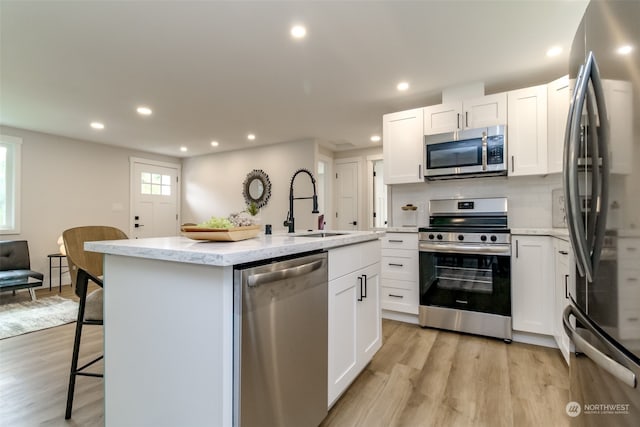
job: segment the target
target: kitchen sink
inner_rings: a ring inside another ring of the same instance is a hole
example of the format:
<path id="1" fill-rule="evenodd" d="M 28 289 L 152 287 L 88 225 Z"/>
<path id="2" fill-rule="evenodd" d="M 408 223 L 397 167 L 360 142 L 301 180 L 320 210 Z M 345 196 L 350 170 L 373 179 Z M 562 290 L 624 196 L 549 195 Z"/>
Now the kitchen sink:
<path id="1" fill-rule="evenodd" d="M 338 236 L 348 234 L 348 233 L 327 232 L 326 232 L 317 232 L 319 233 L 315 233 L 299 235 L 298 237 L 318 237 L 322 238 L 325 237 Z"/>

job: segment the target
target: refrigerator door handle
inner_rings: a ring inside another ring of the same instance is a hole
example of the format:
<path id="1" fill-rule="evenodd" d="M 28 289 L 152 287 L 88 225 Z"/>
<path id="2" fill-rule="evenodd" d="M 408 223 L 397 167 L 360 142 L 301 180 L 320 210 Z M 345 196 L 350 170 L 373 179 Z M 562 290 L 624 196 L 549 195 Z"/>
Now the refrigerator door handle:
<path id="1" fill-rule="evenodd" d="M 597 184 L 598 193 L 595 206 L 597 213 L 595 225 L 593 248 L 591 259 L 592 270 L 594 276 L 599 265 L 601 252 L 604 243 L 608 210 L 609 190 L 610 162 L 609 153 L 609 123 L 602 80 L 600 76 L 599 68 L 592 52 L 590 52 L 588 59 L 592 62 L 591 73 L 591 79 L 593 87 L 599 122 L 597 134 L 597 149 L 598 155 L 594 160 L 593 169 L 599 171 L 598 176 L 599 181 L 592 184 Z M 602 160 L 602 165 L 600 170 L 599 161 L 600 157 Z M 593 179 L 596 180 L 595 172 Z"/>
<path id="2" fill-rule="evenodd" d="M 570 339 L 574 344 L 577 350 L 583 353 L 597 365 L 604 370 L 608 372 L 626 385 L 632 388 L 637 388 L 637 379 L 635 373 L 602 352 L 596 348 L 577 333 L 575 329 L 571 326 L 569 317 L 572 315 L 600 341 L 612 352 L 621 355 L 621 352 L 611 345 L 606 339 L 593 328 L 590 321 L 571 305 L 568 305 L 563 312 L 563 326 L 565 331 Z"/>
<path id="3" fill-rule="evenodd" d="M 576 264 L 580 274 L 587 277 L 590 282 L 592 281 L 592 273 L 590 269 L 590 262 L 587 243 L 584 228 L 584 222 L 581 216 L 578 176 L 579 140 L 580 136 L 580 123 L 590 75 L 591 63 L 587 62 L 580 69 L 569 110 L 568 121 L 565 136 L 563 179 L 563 185 L 565 193 L 565 205 L 569 235 L 574 250 Z"/>

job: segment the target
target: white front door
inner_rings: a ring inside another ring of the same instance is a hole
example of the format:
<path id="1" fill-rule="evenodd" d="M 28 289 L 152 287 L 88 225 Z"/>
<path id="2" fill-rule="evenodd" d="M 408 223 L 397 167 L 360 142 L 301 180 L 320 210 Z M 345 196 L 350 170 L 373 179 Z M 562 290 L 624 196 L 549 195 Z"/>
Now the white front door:
<path id="1" fill-rule="evenodd" d="M 358 180 L 359 166 L 357 161 L 347 161 L 345 162 L 336 163 L 335 167 L 336 175 L 336 221 L 338 230 L 354 230 L 358 229 Z"/>
<path id="2" fill-rule="evenodd" d="M 178 177 L 180 173 L 180 165 L 176 165 L 142 160 L 144 159 L 132 159 L 131 187 L 132 201 L 131 205 L 130 236 L 134 238 L 173 236 L 177 235 L 179 230 L 179 196 Z"/>

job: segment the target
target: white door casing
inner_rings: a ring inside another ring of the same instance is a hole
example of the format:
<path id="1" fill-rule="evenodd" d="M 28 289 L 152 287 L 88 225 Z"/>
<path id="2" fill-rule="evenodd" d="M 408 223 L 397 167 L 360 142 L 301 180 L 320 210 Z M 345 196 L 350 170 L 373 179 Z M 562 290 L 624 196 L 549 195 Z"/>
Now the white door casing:
<path id="1" fill-rule="evenodd" d="M 131 188 L 130 192 L 131 196 L 130 224 L 129 237 L 136 238 L 176 236 L 179 231 L 180 194 L 179 179 L 181 172 L 181 165 L 159 162 L 138 158 L 130 158 L 131 172 L 130 180 Z"/>
<path id="2" fill-rule="evenodd" d="M 338 230 L 354 230 L 358 229 L 358 207 L 359 205 L 358 192 L 359 163 L 357 160 L 345 159 L 336 161 L 335 166 L 335 171 L 336 183 L 335 187 L 336 195 L 336 224 Z"/>

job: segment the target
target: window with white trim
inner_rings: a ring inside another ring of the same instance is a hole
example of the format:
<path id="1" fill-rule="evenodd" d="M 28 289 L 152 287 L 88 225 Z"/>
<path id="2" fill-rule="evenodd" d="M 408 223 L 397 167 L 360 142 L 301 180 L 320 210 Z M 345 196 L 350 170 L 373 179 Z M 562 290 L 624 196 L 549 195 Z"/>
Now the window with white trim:
<path id="1" fill-rule="evenodd" d="M 145 172 L 141 172 L 141 188 L 140 190 L 142 195 L 154 195 L 171 196 L 171 176 L 167 175 Z"/>
<path id="2" fill-rule="evenodd" d="M 21 151 L 22 139 L 16 137 L 5 135 L 0 135 L 0 234 L 20 234 L 20 181 Z"/>

